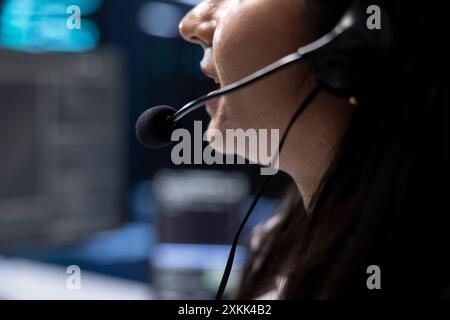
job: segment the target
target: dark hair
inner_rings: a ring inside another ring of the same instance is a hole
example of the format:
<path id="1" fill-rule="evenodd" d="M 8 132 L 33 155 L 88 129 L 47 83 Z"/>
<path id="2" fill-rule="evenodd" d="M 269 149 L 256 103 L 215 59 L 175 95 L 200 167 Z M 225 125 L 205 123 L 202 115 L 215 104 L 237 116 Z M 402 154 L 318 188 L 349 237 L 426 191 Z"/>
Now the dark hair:
<path id="1" fill-rule="evenodd" d="M 377 81 L 378 85 L 370 88 L 367 102 L 355 108 L 350 126 L 340 148 L 333 169 L 324 183 L 313 211 L 309 215 L 305 210 L 297 190 L 293 185 L 286 200 L 290 204 L 282 215 L 282 221 L 260 242 L 264 244 L 253 254 L 244 271 L 236 298 L 247 299 L 256 298 L 274 286 L 276 276 L 280 273 L 287 274 L 287 282 L 281 298 L 292 299 L 303 298 L 316 299 L 363 297 L 450 297 L 449 271 L 446 256 L 450 250 L 447 236 L 450 232 L 446 217 L 450 214 L 446 184 L 449 149 L 448 137 L 449 113 L 448 81 L 449 53 L 447 44 L 445 18 L 438 1 L 410 1 L 390 0 L 380 2 L 391 18 L 394 32 L 394 47 Z M 367 290 L 367 267 L 371 265 L 377 265 L 381 268 L 382 290 Z M 326 7 L 325 0 L 318 0 L 322 7 Z"/>

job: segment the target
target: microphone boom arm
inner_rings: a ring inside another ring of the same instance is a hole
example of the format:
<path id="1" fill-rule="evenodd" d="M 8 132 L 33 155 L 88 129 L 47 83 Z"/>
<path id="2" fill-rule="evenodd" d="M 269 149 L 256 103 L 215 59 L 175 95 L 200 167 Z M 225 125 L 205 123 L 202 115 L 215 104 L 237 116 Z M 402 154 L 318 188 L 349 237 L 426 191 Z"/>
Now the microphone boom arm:
<path id="1" fill-rule="evenodd" d="M 192 111 L 204 105 L 205 102 L 220 96 L 225 95 L 249 85 L 256 81 L 265 77 L 280 69 L 285 67 L 292 63 L 300 60 L 303 58 L 303 54 L 302 54 L 297 51 L 273 63 L 238 81 L 230 84 L 220 89 L 210 92 L 210 93 L 190 102 L 177 111 L 172 117 L 172 121 L 176 122 L 178 121 Z"/>

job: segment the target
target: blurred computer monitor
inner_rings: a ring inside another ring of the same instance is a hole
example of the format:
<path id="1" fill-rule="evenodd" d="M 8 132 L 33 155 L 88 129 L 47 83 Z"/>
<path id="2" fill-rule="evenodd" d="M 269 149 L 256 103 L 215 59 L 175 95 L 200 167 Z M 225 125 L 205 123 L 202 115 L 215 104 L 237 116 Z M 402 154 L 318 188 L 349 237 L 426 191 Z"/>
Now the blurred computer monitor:
<path id="1" fill-rule="evenodd" d="M 151 259 L 153 278 L 153 287 L 158 298 L 167 299 L 209 299 L 213 297 L 219 285 L 228 256 L 231 243 L 239 226 L 242 216 L 242 207 L 248 195 L 249 184 L 246 176 L 237 172 L 227 172 L 211 170 L 161 170 L 154 179 L 153 186 L 158 203 L 159 211 L 157 222 L 158 240 L 153 246 Z M 238 277 L 247 257 L 244 247 L 238 247 L 228 288 L 228 292 L 236 288 Z"/>
<path id="2" fill-rule="evenodd" d="M 126 111 L 123 86 L 122 60 L 120 54 L 111 49 L 103 49 L 89 53 L 25 53 L 0 49 L 0 249 L 24 245 L 35 245 L 42 242 L 58 243 L 72 241 L 96 231 L 113 227 L 122 220 L 124 167 L 122 162 L 126 116 Z"/>

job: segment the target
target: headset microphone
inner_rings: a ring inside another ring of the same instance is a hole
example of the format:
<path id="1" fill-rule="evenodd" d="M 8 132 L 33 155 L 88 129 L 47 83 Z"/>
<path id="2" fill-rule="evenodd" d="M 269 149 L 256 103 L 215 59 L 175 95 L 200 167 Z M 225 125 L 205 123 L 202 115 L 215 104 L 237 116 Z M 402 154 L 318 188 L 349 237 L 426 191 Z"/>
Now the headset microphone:
<path id="1" fill-rule="evenodd" d="M 364 1 L 354 1 L 353 5 L 345 13 L 333 30 L 311 43 L 273 63 L 238 81 L 221 88 L 190 102 L 177 111 L 173 108 L 168 106 L 159 106 L 148 109 L 137 119 L 136 128 L 137 137 L 142 144 L 151 149 L 164 147 L 171 143 L 171 135 L 174 130 L 179 127 L 179 121 L 189 113 L 204 105 L 206 101 L 220 97 L 241 89 L 278 71 L 295 62 L 308 58 L 312 61 L 319 81 L 328 90 L 340 95 L 355 95 L 359 93 L 369 72 L 365 68 L 370 65 L 386 51 L 390 42 L 390 32 L 389 19 L 384 19 L 382 30 L 368 30 L 365 23 L 365 12 Z"/>
<path id="2" fill-rule="evenodd" d="M 369 87 L 372 73 L 378 71 L 377 66 L 388 52 L 392 41 L 390 20 L 383 12 L 383 27 L 379 30 L 369 30 L 366 24 L 366 13 L 369 3 L 365 0 L 355 0 L 332 30 L 317 40 L 305 46 L 277 61 L 236 82 L 214 91 L 187 104 L 178 110 L 168 106 L 159 106 L 148 109 L 139 118 L 136 124 L 136 131 L 139 141 L 148 148 L 160 148 L 170 144 L 172 132 L 180 126 L 180 120 L 191 112 L 204 105 L 206 101 L 220 97 L 241 89 L 293 63 L 306 58 L 313 63 L 318 84 L 305 99 L 291 118 L 281 139 L 279 147 L 280 152 L 291 127 L 298 118 L 323 88 L 337 95 L 348 96 L 364 97 L 365 89 Z M 270 178 L 267 176 L 248 210 L 234 239 L 223 276 L 215 299 L 220 299 L 225 289 L 232 267 L 234 256 L 242 229 L 248 219 Z"/>

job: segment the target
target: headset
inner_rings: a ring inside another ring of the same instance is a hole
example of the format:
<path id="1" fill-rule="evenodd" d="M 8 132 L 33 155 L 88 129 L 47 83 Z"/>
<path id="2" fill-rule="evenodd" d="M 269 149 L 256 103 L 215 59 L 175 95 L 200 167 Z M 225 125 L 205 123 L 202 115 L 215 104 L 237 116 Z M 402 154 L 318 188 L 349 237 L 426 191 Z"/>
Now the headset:
<path id="1" fill-rule="evenodd" d="M 145 111 L 136 122 L 136 132 L 138 140 L 145 146 L 152 149 L 164 147 L 170 145 L 172 132 L 181 126 L 181 121 L 185 116 L 204 105 L 206 101 L 220 97 L 242 89 L 257 81 L 298 61 L 307 60 L 312 63 L 317 80 L 317 84 L 302 102 L 290 119 L 280 141 L 278 152 L 275 157 L 280 153 L 291 127 L 322 90 L 326 90 L 336 95 L 346 97 L 354 97 L 359 101 L 365 99 L 375 73 L 382 72 L 378 66 L 386 59 L 393 42 L 392 27 L 388 15 L 381 9 L 382 25 L 380 29 L 368 29 L 367 24 L 369 3 L 365 0 L 354 0 L 332 30 L 313 42 L 284 57 L 246 77 L 221 88 L 190 102 L 178 110 L 168 106 L 156 106 Z M 227 285 L 240 235 L 245 225 L 269 181 L 271 176 L 265 177 L 235 236 L 220 285 L 216 295 L 216 300 L 220 300 Z"/>

